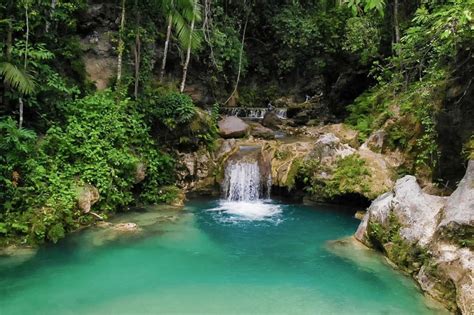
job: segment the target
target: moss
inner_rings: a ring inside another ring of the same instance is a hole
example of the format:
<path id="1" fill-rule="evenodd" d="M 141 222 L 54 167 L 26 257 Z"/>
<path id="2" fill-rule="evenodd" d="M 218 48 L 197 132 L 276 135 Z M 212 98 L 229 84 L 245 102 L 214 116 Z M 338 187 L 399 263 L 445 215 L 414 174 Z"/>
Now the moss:
<path id="1" fill-rule="evenodd" d="M 304 163 L 299 169 L 298 177 L 300 182 L 302 182 L 306 191 L 319 199 L 328 200 L 347 194 L 354 193 L 360 194 L 367 197 L 371 197 L 369 184 L 370 180 L 370 174 L 367 168 L 364 160 L 357 155 L 351 155 L 337 160 L 334 169 L 322 164 L 315 160 L 311 160 Z"/>
<path id="2" fill-rule="evenodd" d="M 290 190 L 294 188 L 296 182 L 296 178 L 298 174 L 299 170 L 301 166 L 301 161 L 298 159 L 293 160 L 293 161 L 287 174 L 286 182 L 284 183 L 284 187 L 285 186 Z"/>
<path id="3" fill-rule="evenodd" d="M 472 135 L 470 139 L 464 144 L 462 151 L 463 156 L 467 159 L 465 160 L 474 160 L 474 135 Z"/>
<path id="4" fill-rule="evenodd" d="M 442 230 L 441 234 L 442 238 L 446 239 L 462 247 L 466 247 L 474 250 L 474 227 L 467 225 L 455 225 L 450 225 Z"/>
<path id="5" fill-rule="evenodd" d="M 278 150 L 277 150 L 274 155 L 276 159 L 281 160 L 285 160 L 289 157 L 291 156 L 291 152 L 287 150 L 282 151 Z"/>
<path id="6" fill-rule="evenodd" d="M 389 258 L 392 261 L 403 270 L 408 273 L 412 274 L 420 269 L 424 265 L 429 265 L 431 256 L 426 249 L 415 244 L 412 244 L 403 239 L 400 234 L 401 224 L 393 212 L 390 212 L 388 219 L 387 227 L 377 222 L 369 222 L 367 231 L 368 233 L 369 240 L 374 247 L 384 252 Z"/>

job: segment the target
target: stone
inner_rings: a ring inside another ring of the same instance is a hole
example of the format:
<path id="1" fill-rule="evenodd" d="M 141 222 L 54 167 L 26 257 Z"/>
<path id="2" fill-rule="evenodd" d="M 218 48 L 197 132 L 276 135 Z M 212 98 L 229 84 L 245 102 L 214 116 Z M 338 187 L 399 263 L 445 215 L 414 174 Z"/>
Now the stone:
<path id="1" fill-rule="evenodd" d="M 184 202 L 186 199 L 186 197 L 184 192 L 181 188 L 178 192 L 177 190 L 176 196 L 172 200 L 168 202 L 169 204 L 170 205 L 174 207 L 178 207 L 180 208 L 184 206 Z"/>
<path id="2" fill-rule="evenodd" d="M 126 223 L 119 223 L 112 226 L 112 229 L 116 231 L 125 232 L 136 232 L 140 230 L 139 226 L 135 223 L 128 222 Z"/>
<path id="3" fill-rule="evenodd" d="M 374 200 L 363 217 L 362 221 L 359 225 L 357 230 L 354 236 L 358 240 L 363 243 L 369 246 L 371 245 L 367 231 L 369 221 L 373 222 L 377 222 L 383 226 L 386 226 L 388 222 L 388 218 L 390 213 L 394 196 L 392 192 L 388 192 L 381 195 Z"/>
<path id="4" fill-rule="evenodd" d="M 92 205 L 93 205 L 100 199 L 100 195 L 98 189 L 90 184 L 87 184 L 77 189 L 77 202 L 79 209 L 83 211 L 85 213 L 89 213 L 91 209 Z"/>
<path id="5" fill-rule="evenodd" d="M 245 137 L 248 133 L 250 126 L 241 119 L 237 117 L 233 116 L 227 116 L 218 122 L 219 130 L 221 137 L 226 138 L 238 138 Z"/>
<path id="6" fill-rule="evenodd" d="M 364 218 L 366 211 L 364 211 L 358 210 L 360 211 L 356 211 L 356 213 L 354 215 L 355 218 L 359 220 L 362 220 Z"/>
<path id="7" fill-rule="evenodd" d="M 384 147 L 386 135 L 386 132 L 383 130 L 378 130 L 370 135 L 366 142 L 367 147 L 371 150 L 375 152 L 380 153 L 382 152 Z"/>
<path id="8" fill-rule="evenodd" d="M 147 171 L 146 165 L 142 162 L 140 162 L 136 164 L 135 171 L 134 179 L 136 184 L 137 184 L 143 181 L 146 177 L 146 169 Z"/>
<path id="9" fill-rule="evenodd" d="M 269 128 L 263 126 L 259 124 L 254 124 L 256 125 L 252 126 L 251 133 L 252 136 L 257 138 L 268 139 L 275 139 L 275 135 L 274 131 Z"/>
<path id="10" fill-rule="evenodd" d="M 210 95 L 210 94 L 205 86 L 201 84 L 193 83 L 195 84 L 190 84 L 186 85 L 184 92 L 186 94 L 190 96 L 194 103 L 198 105 L 203 106 L 210 104 L 211 104 L 215 101 Z"/>
<path id="11" fill-rule="evenodd" d="M 315 154 L 318 159 L 322 162 L 333 162 L 337 158 L 343 158 L 353 154 L 357 151 L 348 145 L 341 143 L 340 139 L 331 133 L 327 133 L 320 136 L 316 142 L 315 150 Z"/>
<path id="12" fill-rule="evenodd" d="M 467 170 L 465 175 L 458 185 L 457 189 L 450 196 L 444 210 L 444 215 L 438 227 L 441 233 L 445 236 L 451 235 L 452 236 L 460 235 L 461 233 L 465 234 L 468 232 L 466 236 L 472 238 L 474 231 L 474 160 L 469 161 Z"/>
<path id="13" fill-rule="evenodd" d="M 267 111 L 264 116 L 262 121 L 262 125 L 265 127 L 275 129 L 280 128 L 278 127 L 282 125 L 282 119 L 280 119 L 274 111 Z"/>
<path id="14" fill-rule="evenodd" d="M 451 196 L 443 197 L 428 194 L 422 190 L 415 177 L 411 176 L 405 176 L 397 181 L 392 192 L 385 193 L 373 201 L 357 230 L 355 238 L 370 247 L 374 241 L 378 247 L 382 247 L 390 260 L 400 263 L 399 267 L 412 274 L 424 292 L 443 304 L 450 310 L 464 314 L 474 314 L 474 255 L 472 247 L 473 215 L 474 163 L 470 160 L 465 176 Z M 368 229 L 376 223 L 378 232 L 368 235 Z M 404 262 L 406 255 L 412 255 L 407 266 Z M 387 239 L 388 231 L 392 236 Z M 419 256 L 420 251 L 425 254 Z"/>
<path id="15" fill-rule="evenodd" d="M 381 194 L 392 189 L 394 185 L 392 178 L 394 175 L 392 169 L 395 167 L 388 156 L 378 153 L 372 151 L 364 144 L 357 150 L 357 154 L 365 161 L 366 168 L 368 169 L 370 174 L 371 190 L 370 199 L 376 198 L 376 196 Z"/>

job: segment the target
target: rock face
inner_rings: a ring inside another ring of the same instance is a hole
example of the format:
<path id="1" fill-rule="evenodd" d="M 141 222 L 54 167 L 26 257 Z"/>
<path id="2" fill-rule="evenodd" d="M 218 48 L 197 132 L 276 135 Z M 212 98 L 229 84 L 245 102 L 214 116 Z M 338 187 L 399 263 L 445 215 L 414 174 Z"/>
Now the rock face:
<path id="1" fill-rule="evenodd" d="M 470 233 L 471 239 L 472 241 L 474 222 L 474 160 L 470 160 L 466 174 L 459 184 L 458 187 L 450 197 L 445 207 L 443 217 L 439 225 L 440 232 L 445 236 L 449 238 L 450 235 L 456 235 Z"/>
<path id="2" fill-rule="evenodd" d="M 316 141 L 316 145 L 315 149 L 316 155 L 320 161 L 324 163 L 337 158 L 343 158 L 348 156 L 354 154 L 356 150 L 350 147 L 349 145 L 341 143 L 340 139 L 331 133 L 327 133 L 320 136 L 318 140 Z"/>
<path id="3" fill-rule="evenodd" d="M 458 310 L 463 314 L 474 314 L 474 255 L 473 250 L 474 220 L 474 161 L 470 161 L 465 176 L 454 193 L 449 197 L 439 197 L 424 193 L 413 176 L 407 176 L 398 180 L 393 191 L 383 194 L 376 199 L 369 208 L 355 235 L 358 240 L 366 244 L 380 249 L 403 270 L 411 274 L 419 283 L 422 289 L 429 295 L 443 303 L 451 310 Z"/>
<path id="4" fill-rule="evenodd" d="M 246 136 L 248 132 L 250 127 L 241 119 L 237 117 L 233 116 L 227 116 L 218 122 L 219 132 L 222 138 L 240 138 Z"/>
<path id="5" fill-rule="evenodd" d="M 78 188 L 77 198 L 77 202 L 79 209 L 80 209 L 85 213 L 89 213 L 93 204 L 94 204 L 98 201 L 100 197 L 98 189 L 91 185 L 87 184 L 83 186 Z"/>

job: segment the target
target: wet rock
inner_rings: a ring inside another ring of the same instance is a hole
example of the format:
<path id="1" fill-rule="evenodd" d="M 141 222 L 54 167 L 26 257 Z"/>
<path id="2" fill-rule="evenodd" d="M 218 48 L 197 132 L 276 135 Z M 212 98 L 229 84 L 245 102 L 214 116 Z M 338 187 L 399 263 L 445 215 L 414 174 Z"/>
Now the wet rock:
<path id="1" fill-rule="evenodd" d="M 89 213 L 91 209 L 92 205 L 93 205 L 100 199 L 100 195 L 98 189 L 90 184 L 87 184 L 77 189 L 77 202 L 79 209 L 80 209 L 85 213 Z"/>
<path id="2" fill-rule="evenodd" d="M 275 135 L 274 131 L 259 124 L 255 124 L 252 126 L 251 133 L 251 134 L 253 137 L 265 139 L 275 139 Z"/>
<path id="3" fill-rule="evenodd" d="M 356 239 L 370 246 L 374 245 L 383 249 L 387 256 L 401 268 L 412 274 L 426 293 L 435 299 L 441 302 L 452 311 L 458 310 L 463 314 L 474 314 L 474 254 L 472 248 L 472 239 L 474 207 L 473 191 L 474 163 L 470 161 L 466 174 L 456 190 L 450 197 L 442 197 L 426 194 L 413 176 L 406 176 L 398 180 L 393 191 L 379 196 L 370 206 L 355 235 Z"/>
<path id="4" fill-rule="evenodd" d="M 119 223 L 112 226 L 112 229 L 116 231 L 123 232 L 136 232 L 140 230 L 140 228 L 136 223 L 128 222 L 126 223 Z"/>
<path id="5" fill-rule="evenodd" d="M 218 122 L 219 130 L 221 137 L 226 138 L 238 138 L 245 137 L 249 130 L 249 125 L 245 123 L 242 119 L 234 116 L 227 116 Z"/>
<path id="6" fill-rule="evenodd" d="M 0 269 L 3 265 L 7 266 L 16 265 L 20 265 L 25 262 L 33 258 L 36 254 L 38 250 L 37 248 L 29 247 L 24 247 L 12 245 L 5 248 L 0 248 Z"/>
<path id="7" fill-rule="evenodd" d="M 176 191 L 174 198 L 168 202 L 168 204 L 174 207 L 178 207 L 180 208 L 184 206 L 184 201 L 185 203 L 186 197 L 184 192 L 181 188 L 180 190 Z"/>
<path id="8" fill-rule="evenodd" d="M 356 219 L 361 220 L 364 218 L 366 211 L 362 211 L 360 210 L 356 212 L 354 216 Z"/>
<path id="9" fill-rule="evenodd" d="M 262 121 L 262 125 L 265 127 L 275 129 L 282 125 L 282 121 L 277 115 L 274 111 L 270 111 L 266 112 Z"/>
<path id="10" fill-rule="evenodd" d="M 293 121 L 298 125 L 303 125 L 307 124 L 310 120 L 312 116 L 311 115 L 311 110 L 304 110 L 302 111 L 301 111 L 292 117 Z M 316 124 L 319 122 L 315 121 L 314 120 L 314 124 Z"/>

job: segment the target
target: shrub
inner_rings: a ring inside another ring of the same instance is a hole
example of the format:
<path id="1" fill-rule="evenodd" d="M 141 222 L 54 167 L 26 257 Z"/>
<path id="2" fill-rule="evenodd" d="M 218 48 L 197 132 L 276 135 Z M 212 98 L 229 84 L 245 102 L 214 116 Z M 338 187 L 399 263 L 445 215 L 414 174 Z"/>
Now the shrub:
<path id="1" fill-rule="evenodd" d="M 21 176 L 22 180 L 15 185 L 4 177 L 10 173 L 2 169 L 2 182 L 8 189 L 1 191 L 0 221 L 4 222 L 0 227 L 0 233 L 9 236 L 22 236 L 24 241 L 32 243 L 48 240 L 55 241 L 64 237 L 65 233 L 91 221 L 91 217 L 81 212 L 76 206 L 77 188 L 87 184 L 95 186 L 99 191 L 101 197 L 93 210 L 106 217 L 108 213 L 133 203 L 137 197 L 144 201 L 153 202 L 160 201 L 159 187 L 168 185 L 174 181 L 174 161 L 172 157 L 162 152 L 151 136 L 149 126 L 145 123 L 143 115 L 137 112 L 128 100 L 116 101 L 115 96 L 112 92 L 106 91 L 67 103 L 66 123 L 64 127 L 54 126 L 50 128 L 42 140 L 34 146 L 35 135 L 12 127 L 12 122 L 0 125 L 0 131 L 10 130 L 7 137 L 2 137 L 1 150 L 8 150 L 22 161 Z M 135 174 L 138 163 L 145 163 L 147 172 L 145 179 L 137 188 Z M 13 163 L 8 163 L 10 169 L 17 166 Z M 134 196 L 134 191 L 139 191 L 141 196 Z M 17 152 L 11 149 L 17 147 Z"/>

